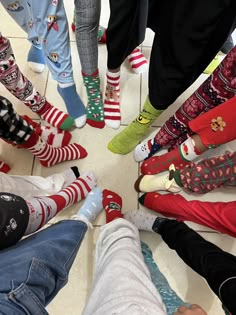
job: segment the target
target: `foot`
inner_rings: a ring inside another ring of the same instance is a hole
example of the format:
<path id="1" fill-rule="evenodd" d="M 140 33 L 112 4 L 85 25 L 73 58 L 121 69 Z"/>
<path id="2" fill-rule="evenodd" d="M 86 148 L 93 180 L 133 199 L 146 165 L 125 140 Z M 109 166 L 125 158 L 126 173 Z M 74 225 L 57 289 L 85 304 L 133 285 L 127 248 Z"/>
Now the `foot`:
<path id="1" fill-rule="evenodd" d="M 103 190 L 103 201 L 102 201 L 104 209 L 105 209 L 106 213 L 106 223 L 108 223 L 112 221 L 116 218 L 122 218 L 123 216 L 121 212 L 122 206 L 122 199 L 119 195 L 112 191 L 108 190 Z"/>
<path id="2" fill-rule="evenodd" d="M 106 42 L 106 28 L 100 25 L 99 24 L 98 35 L 98 43 L 103 44 L 107 43 Z"/>
<path id="3" fill-rule="evenodd" d="M 65 87 L 59 84 L 57 88 L 60 95 L 65 103 L 67 110 L 70 116 L 74 118 L 76 128 L 80 128 L 84 126 L 86 122 L 86 110 L 84 105 L 81 99 L 76 90 L 75 84 Z"/>
<path id="4" fill-rule="evenodd" d="M 143 54 L 140 50 L 139 48 L 135 48 L 128 57 L 128 60 L 134 73 L 139 74 L 146 72 L 148 68 L 148 62 L 144 55 Z"/>
<path id="5" fill-rule="evenodd" d="M 152 192 L 156 191 L 163 190 L 176 193 L 180 191 L 181 189 L 175 181 L 173 175 L 170 179 L 170 173 L 171 171 L 175 172 L 175 168 L 173 164 L 169 167 L 169 171 L 165 171 L 161 173 L 154 175 L 142 175 L 136 180 L 135 185 L 134 184 L 135 188 L 138 192 Z"/>
<path id="6" fill-rule="evenodd" d="M 143 210 L 131 210 L 133 211 L 128 211 L 128 212 L 124 214 L 124 218 L 134 224 L 139 230 L 152 231 L 153 231 L 152 228 L 157 216 Z"/>
<path id="7" fill-rule="evenodd" d="M 6 162 L 0 161 L 0 172 L 6 173 L 5 174 L 9 172 L 11 168 L 10 167 L 10 166 L 5 163 Z"/>
<path id="8" fill-rule="evenodd" d="M 27 61 L 29 68 L 33 71 L 37 73 L 41 73 L 44 71 L 45 67 L 45 61 L 43 52 L 41 48 L 38 48 L 33 45 L 32 45 L 28 53 Z"/>
<path id="9" fill-rule="evenodd" d="M 137 145 L 133 152 L 133 155 L 136 162 L 140 162 L 147 159 L 153 155 L 157 152 L 162 148 L 159 144 L 155 142 L 155 138 L 147 140 L 146 140 L 141 143 Z"/>
<path id="10" fill-rule="evenodd" d="M 84 219 L 88 221 L 89 223 L 93 223 L 103 208 L 102 199 L 102 191 L 97 186 L 90 191 L 85 200 L 84 203 L 75 216 L 78 220 L 80 219 Z"/>

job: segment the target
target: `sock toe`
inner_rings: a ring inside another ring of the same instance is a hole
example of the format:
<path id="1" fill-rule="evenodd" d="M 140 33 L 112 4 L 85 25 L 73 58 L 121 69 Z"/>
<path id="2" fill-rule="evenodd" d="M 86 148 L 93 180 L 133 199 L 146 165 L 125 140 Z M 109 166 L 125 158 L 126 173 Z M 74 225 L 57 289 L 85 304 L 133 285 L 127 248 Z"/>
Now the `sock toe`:
<path id="1" fill-rule="evenodd" d="M 86 123 L 87 116 L 85 115 L 83 115 L 79 117 L 74 120 L 75 124 L 76 127 L 78 128 L 82 128 Z"/>

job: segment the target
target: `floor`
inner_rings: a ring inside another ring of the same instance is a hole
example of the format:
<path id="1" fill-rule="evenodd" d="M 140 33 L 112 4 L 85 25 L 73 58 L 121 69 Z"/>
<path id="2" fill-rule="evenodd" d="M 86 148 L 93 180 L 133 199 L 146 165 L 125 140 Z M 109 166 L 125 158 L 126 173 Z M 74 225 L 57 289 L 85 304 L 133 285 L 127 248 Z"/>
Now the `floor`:
<path id="1" fill-rule="evenodd" d="M 88 155 L 87 159 L 63 163 L 48 169 L 41 166 L 38 162 L 29 152 L 17 149 L 1 141 L 0 150 L 0 156 L 12 167 L 11 174 L 46 176 L 63 170 L 76 164 L 80 171 L 92 170 L 97 174 L 99 187 L 114 190 L 123 197 L 123 207 L 125 211 L 142 207 L 138 203 L 138 196 L 133 187 L 133 183 L 139 175 L 139 165 L 134 161 L 132 153 L 124 156 L 112 154 L 106 147 L 109 140 L 126 126 L 138 114 L 147 94 L 147 86 L 148 78 L 147 73 L 142 75 L 136 75 L 131 72 L 128 63 L 123 64 L 121 74 L 121 102 L 122 122 L 120 130 L 116 131 L 106 127 L 100 131 L 88 126 L 73 131 L 73 141 L 81 144 L 87 149 Z M 155 260 L 181 298 L 190 303 L 198 303 L 204 308 L 208 315 L 223 315 L 219 300 L 213 294 L 204 280 L 183 263 L 179 257 L 165 245 L 158 235 L 146 232 L 141 232 L 141 239 L 151 247 Z M 49 313 L 53 315 L 68 314 L 75 315 L 81 314 L 90 289 L 93 275 L 94 248 L 99 232 L 99 226 L 105 223 L 105 217 L 103 212 L 95 223 L 95 228 L 87 233 L 75 262 L 72 268 L 67 286 L 61 291 L 48 308 Z M 29 70 L 26 63 L 27 52 L 30 46 L 25 38 L 25 34 L 16 25 L 5 12 L 2 8 L 0 12 L 1 28 L 3 35 L 9 38 L 13 47 L 17 62 L 23 72 L 47 98 L 51 102 L 59 108 L 65 110 L 63 102 L 56 90 L 56 82 L 52 80 L 47 69 L 41 74 L 36 74 Z M 236 241 L 231 237 L 217 233 L 205 227 L 190 223 L 189 224 L 205 238 L 227 251 L 236 254 Z M 166 120 L 199 85 L 207 77 L 203 75 L 157 120 L 152 128 L 153 133 Z M 74 73 L 77 89 L 85 103 L 86 96 L 81 77 L 79 61 L 76 49 L 74 34 L 70 33 Z M 230 201 L 234 199 L 234 190 L 218 190 L 201 196 L 201 200 L 216 201 Z M 0 94 L 6 96 L 13 102 L 18 114 L 26 114 L 36 120 L 39 118 L 8 93 L 3 86 L 0 86 Z M 99 65 L 103 92 L 105 83 L 106 59 L 106 49 L 105 45 L 99 45 Z M 143 53 L 149 59 L 153 35 L 151 31 L 147 31 L 146 38 L 142 46 Z M 106 27 L 109 15 L 109 9 L 108 0 L 102 0 L 102 9 L 101 24 Z M 54 219 L 51 223 L 70 217 L 81 205 L 80 204 L 64 211 Z M 213 155 L 223 153 L 227 150 L 236 150 L 235 142 L 209 153 Z M 72 21 L 73 7 L 70 0 L 64 0 L 69 21 Z M 195 199 L 200 197 L 183 193 L 187 199 Z M 96 134 L 96 141 L 93 140 Z"/>

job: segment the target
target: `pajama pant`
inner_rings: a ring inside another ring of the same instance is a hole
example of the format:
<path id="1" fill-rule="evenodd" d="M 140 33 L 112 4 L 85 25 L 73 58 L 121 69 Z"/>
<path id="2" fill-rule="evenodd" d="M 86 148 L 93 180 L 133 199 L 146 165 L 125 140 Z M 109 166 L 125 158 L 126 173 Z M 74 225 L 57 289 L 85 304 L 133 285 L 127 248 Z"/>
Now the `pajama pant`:
<path id="1" fill-rule="evenodd" d="M 149 208 L 152 210 L 162 214 L 167 217 L 175 218 L 179 221 L 189 221 L 205 226 L 209 227 L 215 230 L 229 235 L 236 238 L 236 201 L 226 202 L 211 202 L 196 200 L 187 201 L 184 197 L 178 194 L 166 194 L 164 195 L 159 195 L 152 204 Z"/>
<path id="2" fill-rule="evenodd" d="M 75 0 L 75 10 L 76 32 L 76 41 L 82 69 L 82 72 L 87 75 L 92 75 L 98 68 L 98 42 L 97 42 L 99 22 L 100 18 L 101 4 L 101 0 Z"/>
<path id="3" fill-rule="evenodd" d="M 235 18 L 236 4 L 235 0 L 210 0 L 204 1 L 195 0 L 190 2 L 187 0 L 176 1 L 168 0 L 163 1 L 149 0 L 149 6 L 148 25 L 155 33 L 150 60 L 149 73 L 149 99 L 154 108 L 161 110 L 165 109 L 174 102 L 176 98 L 184 92 L 196 79 L 200 75 L 215 56 L 227 38 Z M 137 46 L 138 40 L 139 11 L 138 8 L 139 4 L 136 0 L 122 1 L 110 0 L 111 15 L 108 26 L 107 35 L 108 59 L 108 67 L 114 69 L 120 66 L 129 53 Z"/>
<path id="4" fill-rule="evenodd" d="M 2 97 L 0 97 L 0 137 L 8 142 L 18 145 L 24 144 L 29 138 L 33 132 L 33 127 L 27 123 L 24 119 L 15 112 L 13 108 L 11 103 L 6 99 Z"/>
<path id="5" fill-rule="evenodd" d="M 160 296 L 151 280 L 149 272 L 144 262 L 141 249 L 139 233 L 136 227 L 126 220 L 120 218 L 109 223 L 102 227 L 96 246 L 95 268 L 95 272 L 93 284 L 88 302 L 81 315 L 108 315 L 112 314 L 127 315 L 144 314 L 155 315 L 157 314 L 162 315 L 167 314 L 163 303 Z"/>
<path id="6" fill-rule="evenodd" d="M 188 134 L 193 134 L 189 128 L 189 122 L 196 118 L 201 114 L 208 111 L 232 98 L 236 95 L 236 78 L 235 74 L 236 70 L 236 45 L 228 54 L 221 63 L 215 70 L 201 85 L 183 104 L 175 113 L 175 114 L 168 119 L 155 136 L 155 141 L 163 147 L 168 146 L 172 149 L 183 142 L 187 139 Z"/>
<path id="7" fill-rule="evenodd" d="M 161 224 L 158 232 L 162 237 L 166 244 L 172 249 L 176 251 L 178 255 L 182 258 L 184 262 L 196 272 L 205 278 L 213 292 L 219 297 L 223 304 L 232 314 L 236 314 L 236 302 L 235 298 L 236 286 L 236 257 L 222 250 L 213 244 L 205 240 L 199 235 L 185 224 L 172 220 L 167 220 Z"/>
<path id="8" fill-rule="evenodd" d="M 185 189 L 191 192 L 200 193 L 198 194 L 206 193 L 212 190 L 220 187 L 231 186 L 236 186 L 236 152 L 232 152 L 218 157 L 214 157 L 200 161 L 199 163 L 190 163 L 185 166 L 177 172 L 178 172 L 180 178 L 181 184 Z"/>
<path id="9" fill-rule="evenodd" d="M 24 0 L 18 0 L 14 6 L 12 0 L 1 0 L 2 5 L 16 22 L 28 35 L 28 39 L 37 47 L 42 47 L 48 67 L 54 79 L 60 83 L 74 83 L 71 59 L 68 24 L 63 2 L 62 0 L 58 1 L 48 0 L 44 1 Z"/>
<path id="10" fill-rule="evenodd" d="M 35 90 L 32 84 L 21 72 L 17 64 L 16 65 L 14 54 L 9 40 L 0 34 L 0 81 L 8 90 L 12 94 L 18 99 L 23 102 L 27 106 L 34 112 L 39 112 L 46 106 L 46 101 L 45 97 L 41 96 L 39 92 Z"/>

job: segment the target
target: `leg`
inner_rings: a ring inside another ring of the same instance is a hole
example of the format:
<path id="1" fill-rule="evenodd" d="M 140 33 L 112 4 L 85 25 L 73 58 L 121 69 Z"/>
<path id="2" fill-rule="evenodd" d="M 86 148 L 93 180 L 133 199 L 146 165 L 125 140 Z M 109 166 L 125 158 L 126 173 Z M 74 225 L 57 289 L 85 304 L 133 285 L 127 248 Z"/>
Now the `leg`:
<path id="1" fill-rule="evenodd" d="M 164 304 L 165 304 L 167 312 L 168 315 L 173 315 L 173 314 L 178 308 L 179 307 L 183 305 L 190 305 L 185 303 L 182 300 L 170 286 L 168 282 L 168 281 L 164 275 L 159 269 L 157 265 L 153 259 L 152 253 L 148 245 L 143 242 L 141 242 L 142 253 L 144 257 L 145 264 L 146 264 L 149 270 L 153 284 L 155 285 L 157 289 L 160 294 Z"/>
<path id="2" fill-rule="evenodd" d="M 63 1 L 52 2 L 48 0 L 42 7 L 42 3 L 36 2 L 31 0 L 30 3 L 36 31 L 42 43 L 42 48 L 46 57 L 47 64 L 54 78 L 58 83 L 58 90 L 66 105 L 69 114 L 77 120 L 75 122 L 77 127 L 82 127 L 86 121 L 86 117 L 85 108 L 76 90 L 73 76 L 70 47 L 68 27 Z"/>
<path id="3" fill-rule="evenodd" d="M 141 252 L 138 230 L 132 224 L 121 218 L 107 224 L 103 227 L 96 245 L 96 256 L 95 260 L 96 266 L 94 281 L 89 300 L 82 314 L 94 314 L 98 308 L 101 313 L 118 313 L 122 312 L 126 314 L 130 314 L 135 312 L 153 314 L 166 314 L 165 308 L 155 287 L 151 281 L 149 272 L 143 260 Z"/>
<path id="4" fill-rule="evenodd" d="M 1 299 L 0 297 L 1 311 L 6 314 L 25 314 L 25 312 L 32 314 L 47 314 L 45 307 L 56 295 L 59 291 L 68 281 L 68 274 L 87 230 L 87 224 L 81 221 L 72 220 L 63 221 L 39 232 L 23 240 L 9 249 L 0 252 L 0 266 L 5 276 L 0 285 Z"/>
<path id="5" fill-rule="evenodd" d="M 102 98 L 100 87 L 100 79 L 98 69 L 98 30 L 100 15 L 101 5 L 100 0 L 91 0 L 85 2 L 81 0 L 75 0 L 76 35 L 76 41 L 82 69 L 82 74 L 88 97 L 87 116 L 87 123 L 93 127 L 102 128 L 105 126 Z"/>
<path id="6" fill-rule="evenodd" d="M 38 91 L 36 91 L 32 84 L 21 72 L 18 66 L 15 61 L 15 59 L 9 40 L 4 37 L 0 34 L 0 81 L 14 96 L 20 100 L 34 112 L 35 112 L 41 116 L 43 120 L 44 120 L 56 127 L 63 129 L 68 129 L 74 124 L 74 120 L 70 117 L 51 105 Z"/>
<path id="7" fill-rule="evenodd" d="M 78 169 L 75 165 L 74 167 L 68 169 L 61 173 L 57 173 L 47 177 L 35 176 L 22 176 L 12 175 L 0 174 L 0 191 L 14 191 L 15 194 L 20 196 L 25 199 L 30 198 L 36 196 L 46 196 L 51 195 L 57 193 L 64 188 L 65 188 L 77 179 L 76 178 L 80 176 Z"/>
<path id="8" fill-rule="evenodd" d="M 175 218 L 179 221 L 191 221 L 204 226 L 207 226 L 217 231 L 236 237 L 236 216 L 235 209 L 236 203 L 235 201 L 229 202 L 208 202 L 204 201 L 196 200 L 187 201 L 184 197 L 178 194 L 167 194 L 163 195 L 153 192 L 142 195 L 139 199 L 139 202 L 143 205 L 149 209 L 154 211 L 160 213 L 166 217 Z"/>
<path id="9" fill-rule="evenodd" d="M 187 99 L 175 113 L 174 115 L 169 118 L 157 133 L 153 139 L 147 140 L 138 145 L 134 151 L 135 160 L 139 162 L 150 157 L 160 150 L 162 147 L 171 146 L 172 147 L 180 144 L 187 139 L 187 135 L 192 133 L 188 125 L 190 121 L 198 117 L 202 113 L 206 112 L 234 97 L 236 93 L 236 87 L 234 79 L 234 73 L 236 69 L 234 60 L 236 60 L 236 46 L 225 58 L 217 69 L 212 73 L 210 77 L 206 79 L 198 89 Z"/>

